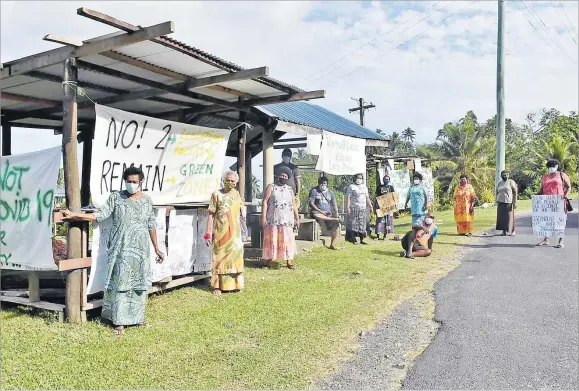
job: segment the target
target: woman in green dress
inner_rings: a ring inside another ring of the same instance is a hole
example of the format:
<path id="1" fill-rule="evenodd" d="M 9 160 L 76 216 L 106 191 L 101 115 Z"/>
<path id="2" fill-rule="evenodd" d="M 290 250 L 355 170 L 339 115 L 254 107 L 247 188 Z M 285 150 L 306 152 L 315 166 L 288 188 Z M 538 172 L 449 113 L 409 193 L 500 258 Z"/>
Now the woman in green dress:
<path id="1" fill-rule="evenodd" d="M 123 174 L 126 190 L 119 192 L 112 193 L 105 204 L 94 214 L 66 211 L 62 212 L 65 221 L 101 222 L 112 216 L 112 227 L 108 241 L 107 252 L 107 275 L 105 284 L 103 306 L 101 317 L 112 322 L 116 336 L 124 332 L 124 327 L 133 325 L 146 326 L 144 322 L 147 291 L 151 284 L 150 277 L 150 246 L 149 241 L 151 241 L 155 250 L 158 262 L 162 262 L 164 256 L 158 245 L 156 229 L 156 222 L 151 197 L 142 193 L 142 183 L 144 176 L 142 170 L 136 167 L 128 167 Z"/>

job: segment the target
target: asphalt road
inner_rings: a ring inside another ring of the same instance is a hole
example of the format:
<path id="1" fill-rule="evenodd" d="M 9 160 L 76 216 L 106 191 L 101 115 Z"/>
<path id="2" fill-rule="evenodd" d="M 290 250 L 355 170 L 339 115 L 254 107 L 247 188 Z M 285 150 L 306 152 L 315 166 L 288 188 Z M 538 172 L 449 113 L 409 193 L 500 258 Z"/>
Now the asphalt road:
<path id="1" fill-rule="evenodd" d="M 575 210 L 568 215 L 564 249 L 555 249 L 553 239 L 550 247 L 534 247 L 539 239 L 533 236 L 530 216 L 516 220 L 517 237 L 488 236 L 481 238 L 459 267 L 435 285 L 436 308 L 435 320 L 441 323 L 441 328 L 432 343 L 416 361 L 403 383 L 405 389 L 579 389 L 578 254 L 578 205 L 574 203 Z M 439 236 L 436 241 L 443 242 L 445 236 Z"/>

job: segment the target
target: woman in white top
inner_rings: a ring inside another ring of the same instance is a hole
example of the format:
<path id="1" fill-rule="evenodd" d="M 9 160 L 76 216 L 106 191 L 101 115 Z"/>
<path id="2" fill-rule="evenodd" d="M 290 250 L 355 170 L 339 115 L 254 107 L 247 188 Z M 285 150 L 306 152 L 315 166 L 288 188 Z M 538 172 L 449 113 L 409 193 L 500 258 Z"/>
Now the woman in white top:
<path id="1" fill-rule="evenodd" d="M 356 238 L 360 237 L 360 243 L 365 245 L 364 239 L 366 235 L 367 222 L 368 216 L 368 210 L 372 213 L 372 204 L 370 200 L 368 188 L 364 184 L 363 174 L 358 174 L 354 176 L 354 183 L 349 186 L 347 190 L 346 207 L 347 216 L 346 225 L 346 240 L 354 244 L 358 244 Z"/>

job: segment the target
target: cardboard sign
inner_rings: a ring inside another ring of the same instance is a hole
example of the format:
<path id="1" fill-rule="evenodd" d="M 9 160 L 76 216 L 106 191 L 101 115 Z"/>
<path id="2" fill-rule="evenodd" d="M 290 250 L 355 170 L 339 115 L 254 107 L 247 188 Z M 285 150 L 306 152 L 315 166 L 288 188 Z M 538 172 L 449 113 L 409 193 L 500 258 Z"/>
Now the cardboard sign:
<path id="1" fill-rule="evenodd" d="M 398 194 L 395 192 L 391 193 L 387 193 L 377 197 L 377 201 L 380 208 L 380 210 L 383 215 L 382 218 L 384 215 L 388 215 L 398 210 Z"/>
<path id="2" fill-rule="evenodd" d="M 183 203 L 208 203 L 213 192 L 217 190 L 220 184 L 227 146 L 231 130 L 208 128 L 168 121 L 136 114 L 103 106 L 95 104 L 96 120 L 92 154 L 90 189 L 93 203 L 97 207 L 103 206 L 111 192 L 124 190 L 123 171 L 133 165 L 141 168 L 144 172 L 143 189 L 152 199 L 155 205 L 169 205 Z"/>
<path id="3" fill-rule="evenodd" d="M 1 157 L 0 162 L 0 268 L 4 269 L 27 270 L 56 270 L 52 249 L 52 231 L 54 196 L 57 184 L 61 159 L 61 146 L 35 152 Z"/>
<path id="4" fill-rule="evenodd" d="M 566 215 L 564 209 L 564 198 L 560 195 L 532 195 L 532 220 L 533 234 L 537 237 L 543 238 L 546 237 L 563 237 L 564 235 L 566 224 Z"/>

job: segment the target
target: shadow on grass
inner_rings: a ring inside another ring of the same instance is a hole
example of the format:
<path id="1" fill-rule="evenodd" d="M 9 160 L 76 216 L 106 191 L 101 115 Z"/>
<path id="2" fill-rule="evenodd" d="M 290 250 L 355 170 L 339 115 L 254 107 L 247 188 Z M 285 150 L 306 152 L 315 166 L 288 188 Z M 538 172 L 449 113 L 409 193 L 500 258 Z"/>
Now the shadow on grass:
<path id="1" fill-rule="evenodd" d="M 373 250 L 372 253 L 378 255 L 386 256 L 390 256 L 399 257 L 400 253 L 401 250 L 402 252 L 402 248 L 401 246 L 400 250 L 394 251 L 377 250 Z"/>

